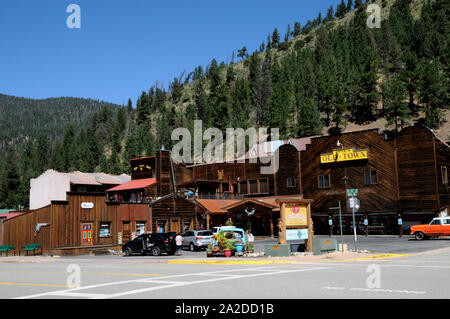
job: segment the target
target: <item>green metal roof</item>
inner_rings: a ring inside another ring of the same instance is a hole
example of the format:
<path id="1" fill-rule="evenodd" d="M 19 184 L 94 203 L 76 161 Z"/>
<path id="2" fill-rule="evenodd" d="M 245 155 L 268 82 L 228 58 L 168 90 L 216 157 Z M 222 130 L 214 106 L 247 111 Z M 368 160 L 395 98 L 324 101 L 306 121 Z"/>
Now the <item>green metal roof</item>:
<path id="1" fill-rule="evenodd" d="M 0 209 L 0 214 L 11 213 L 9 212 L 14 212 L 17 210 L 13 209 Z"/>

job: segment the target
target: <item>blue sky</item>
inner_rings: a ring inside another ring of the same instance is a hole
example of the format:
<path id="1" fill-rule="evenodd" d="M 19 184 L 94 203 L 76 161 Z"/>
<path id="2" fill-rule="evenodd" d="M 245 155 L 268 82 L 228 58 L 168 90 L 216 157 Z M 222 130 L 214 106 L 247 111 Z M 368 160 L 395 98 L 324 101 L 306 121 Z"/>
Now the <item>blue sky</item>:
<path id="1" fill-rule="evenodd" d="M 31 98 L 41 98 L 69 96 L 97 99 L 124 105 L 130 97 L 134 103 L 141 92 L 158 82 L 166 87 L 173 78 L 179 76 L 183 71 L 190 72 L 200 65 L 204 67 L 214 58 L 219 62 L 229 62 L 233 53 L 245 45 L 251 53 L 259 48 L 261 43 L 274 28 L 278 28 L 283 39 L 288 24 L 298 21 L 303 25 L 307 20 L 316 18 L 320 10 L 324 16 L 329 5 L 336 6 L 341 0 L 281 0 L 275 1 L 257 0 L 181 0 L 173 1 L 131 0 L 127 1 L 111 0 L 1 0 L 0 5 L 0 93 Z M 81 29 L 69 29 L 65 23 L 69 15 L 65 9 L 72 3 L 81 6 Z"/>

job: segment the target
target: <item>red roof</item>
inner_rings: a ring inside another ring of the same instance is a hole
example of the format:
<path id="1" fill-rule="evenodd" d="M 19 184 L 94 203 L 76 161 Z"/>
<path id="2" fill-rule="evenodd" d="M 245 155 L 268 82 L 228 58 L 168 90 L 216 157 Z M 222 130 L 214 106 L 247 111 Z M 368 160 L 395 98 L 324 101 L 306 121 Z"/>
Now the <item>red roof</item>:
<path id="1" fill-rule="evenodd" d="M 156 184 L 156 178 L 148 178 L 146 179 L 137 179 L 123 184 L 107 190 L 107 192 L 118 191 L 130 190 L 146 188 L 154 184 Z"/>
<path id="2" fill-rule="evenodd" d="M 2 213 L 0 214 L 0 218 L 4 218 L 9 219 L 24 214 L 24 212 L 13 212 L 9 213 Z"/>

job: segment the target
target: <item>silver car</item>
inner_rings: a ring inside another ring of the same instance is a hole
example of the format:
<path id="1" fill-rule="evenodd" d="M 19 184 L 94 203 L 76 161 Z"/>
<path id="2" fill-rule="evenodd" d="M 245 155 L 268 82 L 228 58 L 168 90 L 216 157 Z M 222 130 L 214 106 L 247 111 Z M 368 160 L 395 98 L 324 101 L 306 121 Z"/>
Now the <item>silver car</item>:
<path id="1" fill-rule="evenodd" d="M 212 231 L 210 230 L 187 230 L 183 235 L 183 247 L 189 247 L 189 251 L 194 251 L 202 248 L 206 248 L 209 244 L 213 243 L 215 237 Z"/>

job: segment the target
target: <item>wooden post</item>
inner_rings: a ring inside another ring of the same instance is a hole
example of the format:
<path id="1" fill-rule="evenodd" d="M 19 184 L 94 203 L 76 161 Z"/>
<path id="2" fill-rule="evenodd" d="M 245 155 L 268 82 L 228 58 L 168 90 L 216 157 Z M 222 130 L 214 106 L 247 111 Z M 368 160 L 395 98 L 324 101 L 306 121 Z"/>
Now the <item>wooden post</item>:
<path id="1" fill-rule="evenodd" d="M 206 229 L 210 229 L 210 216 L 209 212 L 206 212 Z"/>
<path id="2" fill-rule="evenodd" d="M 269 215 L 269 224 L 270 228 L 271 238 L 274 238 L 274 230 L 273 219 L 272 212 L 270 212 Z"/>
<path id="3" fill-rule="evenodd" d="M 284 201 L 281 205 L 280 212 L 280 217 L 281 233 L 278 237 L 279 244 L 285 244 L 287 243 L 286 236 L 286 232 L 285 217 L 286 219 L 285 212 L 285 204 Z"/>
<path id="4" fill-rule="evenodd" d="M 309 202 L 307 207 L 308 229 L 308 240 L 305 240 L 306 251 L 311 252 L 313 251 L 313 242 L 314 236 L 313 223 L 311 213 L 311 205 Z"/>

